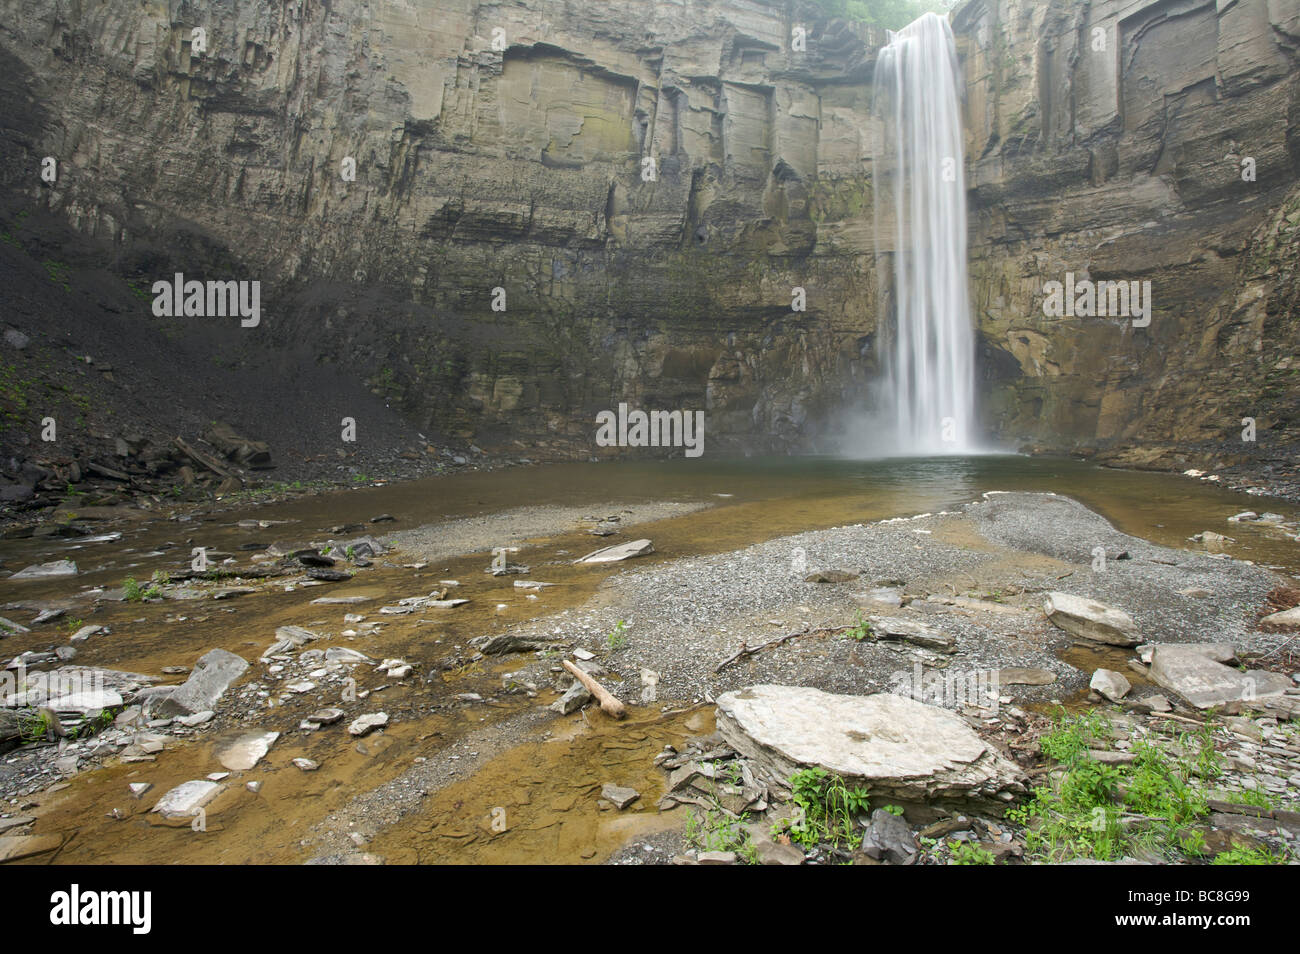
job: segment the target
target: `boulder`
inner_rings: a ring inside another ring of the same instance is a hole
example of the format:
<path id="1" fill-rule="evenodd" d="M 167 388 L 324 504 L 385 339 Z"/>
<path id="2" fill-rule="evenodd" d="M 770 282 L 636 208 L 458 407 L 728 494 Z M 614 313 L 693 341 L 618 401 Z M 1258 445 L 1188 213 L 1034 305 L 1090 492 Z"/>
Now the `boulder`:
<path id="1" fill-rule="evenodd" d="M 1238 711 L 1268 697 L 1282 697 L 1291 684 L 1286 676 L 1261 670 L 1241 671 L 1223 664 L 1208 656 L 1200 645 L 1161 644 L 1154 647 L 1150 667 L 1150 677 L 1159 685 L 1180 695 L 1198 709 L 1220 708 L 1227 712 Z"/>
<path id="2" fill-rule="evenodd" d="M 588 554 L 575 562 L 582 564 L 596 564 L 620 561 L 654 552 L 653 543 L 648 539 L 638 540 L 601 549 Z"/>
<path id="3" fill-rule="evenodd" d="M 876 639 L 891 641 L 900 641 L 938 652 L 949 654 L 957 652 L 956 641 L 954 637 L 942 633 L 932 627 L 918 621 L 895 617 L 870 616 L 869 621 Z"/>
<path id="4" fill-rule="evenodd" d="M 233 771 L 242 771 L 252 769 L 268 752 L 271 746 L 279 737 L 279 732 L 252 732 L 241 736 L 217 752 L 217 758 L 224 767 Z"/>
<path id="5" fill-rule="evenodd" d="M 1260 620 L 1260 624 L 1265 624 L 1281 626 L 1291 626 L 1300 627 L 1300 605 L 1293 608 L 1268 615 Z"/>
<path id="6" fill-rule="evenodd" d="M 363 736 L 374 729 L 387 725 L 390 716 L 385 712 L 362 715 L 352 722 L 349 727 L 349 733 L 354 736 Z"/>
<path id="7" fill-rule="evenodd" d="M 1117 702 L 1131 690 L 1131 684 L 1127 678 L 1118 672 L 1103 668 L 1095 671 L 1090 681 L 1090 688 L 1098 693 L 1111 702 Z"/>
<path id="8" fill-rule="evenodd" d="M 157 704 L 155 711 L 158 716 L 189 715 L 206 710 L 214 710 L 218 701 L 224 693 L 248 668 L 248 662 L 241 657 L 222 649 L 213 649 L 199 659 L 187 681 Z"/>
<path id="9" fill-rule="evenodd" d="M 870 824 L 861 844 L 861 850 L 875 861 L 887 861 L 896 865 L 908 865 L 916 862 L 918 847 L 911 828 L 903 818 L 883 809 L 876 809 L 871 816 Z"/>
<path id="10" fill-rule="evenodd" d="M 550 705 L 550 709 L 563 715 L 567 715 L 586 705 L 592 698 L 590 691 L 580 682 L 575 680 L 572 685 L 563 695 L 560 699 Z"/>
<path id="11" fill-rule="evenodd" d="M 1047 596 L 1043 609 L 1051 623 L 1076 636 L 1097 642 L 1121 646 L 1135 646 L 1140 641 L 1136 624 L 1127 613 L 1094 600 L 1060 592 L 1051 592 Z"/>
<path id="12" fill-rule="evenodd" d="M 773 780 L 785 783 L 796 770 L 816 766 L 866 788 L 873 799 L 886 798 L 894 802 L 1007 798 L 1000 793 L 1023 791 L 1023 775 L 1018 767 L 989 746 L 958 714 L 905 697 L 886 693 L 864 696 L 837 695 L 806 687 L 759 685 L 719 696 L 716 709 L 718 729 L 729 745 L 749 758 Z"/>
<path id="13" fill-rule="evenodd" d="M 76 575 L 78 571 L 75 562 L 68 560 L 60 560 L 42 564 L 30 566 L 10 576 L 9 581 L 55 578 Z"/>
<path id="14" fill-rule="evenodd" d="M 640 793 L 633 788 L 618 786 L 612 783 L 606 783 L 602 786 L 601 797 L 610 802 L 619 810 L 623 810 L 640 798 Z"/>
<path id="15" fill-rule="evenodd" d="M 161 814 L 165 818 L 186 818 L 191 817 L 218 794 L 221 786 L 215 782 L 204 780 L 192 780 L 175 787 L 162 796 L 151 811 Z"/>

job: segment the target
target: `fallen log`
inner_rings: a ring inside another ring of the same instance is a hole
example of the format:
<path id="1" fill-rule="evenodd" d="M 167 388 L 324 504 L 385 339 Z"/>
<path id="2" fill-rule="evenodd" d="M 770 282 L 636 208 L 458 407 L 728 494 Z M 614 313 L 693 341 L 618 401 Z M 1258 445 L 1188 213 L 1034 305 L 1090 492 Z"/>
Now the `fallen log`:
<path id="1" fill-rule="evenodd" d="M 623 703 L 611 694 L 597 681 L 568 660 L 563 660 L 563 666 L 569 672 L 599 701 L 601 709 L 615 719 L 623 719 L 626 715 L 626 709 Z"/>

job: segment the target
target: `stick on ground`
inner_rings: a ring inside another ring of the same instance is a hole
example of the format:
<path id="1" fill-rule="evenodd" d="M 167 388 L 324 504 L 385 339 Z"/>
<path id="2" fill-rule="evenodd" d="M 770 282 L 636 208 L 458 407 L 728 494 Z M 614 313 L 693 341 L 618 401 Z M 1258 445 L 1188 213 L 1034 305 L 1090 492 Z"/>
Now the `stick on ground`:
<path id="1" fill-rule="evenodd" d="M 563 665 L 576 679 L 586 687 L 599 702 L 602 710 L 615 719 L 623 719 L 626 715 L 626 709 L 623 703 L 614 696 L 593 678 L 568 660 L 564 660 Z"/>

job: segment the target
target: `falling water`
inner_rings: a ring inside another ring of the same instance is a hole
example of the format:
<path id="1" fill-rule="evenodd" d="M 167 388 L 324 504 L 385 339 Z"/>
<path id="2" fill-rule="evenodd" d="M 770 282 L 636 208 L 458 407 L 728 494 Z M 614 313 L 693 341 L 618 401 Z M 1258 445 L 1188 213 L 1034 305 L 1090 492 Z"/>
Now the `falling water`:
<path id="1" fill-rule="evenodd" d="M 974 342 L 967 286 L 966 216 L 960 95 L 962 81 L 952 32 L 947 19 L 930 12 L 891 36 L 876 65 L 874 124 L 875 237 L 882 313 L 893 317 L 881 322 L 885 374 L 882 399 L 894 452 L 904 454 L 961 453 L 971 451 L 974 425 Z"/>

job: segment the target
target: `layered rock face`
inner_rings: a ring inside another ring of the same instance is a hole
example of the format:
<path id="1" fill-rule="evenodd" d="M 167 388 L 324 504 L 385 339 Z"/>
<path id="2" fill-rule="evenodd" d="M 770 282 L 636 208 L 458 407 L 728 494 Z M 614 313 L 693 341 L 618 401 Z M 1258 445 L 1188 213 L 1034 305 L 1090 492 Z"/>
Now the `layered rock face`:
<path id="1" fill-rule="evenodd" d="M 995 433 L 1055 448 L 1097 448 L 1111 460 L 1158 467 L 1284 459 L 1296 440 L 1300 406 L 1296 268 L 1300 260 L 1300 74 L 1300 7 L 1286 0 L 1050 0 L 971 0 L 955 16 L 969 80 L 969 182 L 972 188 L 972 278 L 984 359 L 986 414 Z M 1148 327 L 1124 317 L 1048 317 L 1043 310 L 1047 282 L 1066 282 L 1068 272 L 1081 281 L 1150 281 L 1152 308 Z"/>
<path id="2" fill-rule="evenodd" d="M 491 446 L 521 440 L 579 456 L 620 451 L 595 445 L 595 414 L 624 402 L 648 410 L 705 410 L 708 451 L 781 450 L 814 442 L 865 397 L 878 366 L 870 181 L 871 80 L 880 34 L 828 19 L 802 0 L 339 0 L 333 3 L 0 0 L 3 88 L 12 103 L 0 138 L 4 212 L 51 210 L 103 249 L 103 261 L 136 289 L 181 270 L 189 279 L 262 280 L 261 325 L 250 330 L 205 319 L 155 319 L 140 298 L 142 338 L 153 343 L 208 320 L 216 361 L 257 350 L 300 354 L 366 383 L 421 429 Z M 1283 457 L 1296 439 L 1296 264 L 1300 260 L 1300 12 L 1290 0 L 971 0 L 957 7 L 954 24 L 966 73 L 973 294 L 985 425 L 1007 444 L 1102 452 L 1104 458 L 1160 468 Z M 1151 282 L 1151 324 L 1123 317 L 1049 317 L 1043 313 L 1048 282 Z M 39 179 L 41 158 L 58 159 L 54 183 Z M 806 311 L 793 311 L 794 289 L 805 289 Z"/>
<path id="3" fill-rule="evenodd" d="M 261 326 L 230 333 L 231 347 L 302 348 L 367 381 L 426 429 L 491 444 L 493 437 L 544 436 L 576 453 L 596 453 L 594 415 L 623 401 L 648 409 L 706 410 L 709 448 L 782 448 L 803 440 L 862 387 L 874 364 L 868 168 L 869 54 L 881 37 L 785 0 L 624 0 L 583 4 L 549 0 L 339 0 L 333 4 L 111 0 L 93 5 L 1 0 L 5 67 L 32 101 L 9 122 L 4 180 L 22 199 L 54 210 L 109 249 L 119 275 L 144 285 L 178 271 L 199 279 L 263 281 Z M 46 155 L 59 159 L 59 181 L 43 184 L 35 174 Z M 792 310 L 795 287 L 805 289 L 807 310 Z"/>

